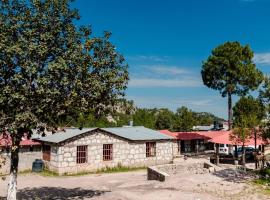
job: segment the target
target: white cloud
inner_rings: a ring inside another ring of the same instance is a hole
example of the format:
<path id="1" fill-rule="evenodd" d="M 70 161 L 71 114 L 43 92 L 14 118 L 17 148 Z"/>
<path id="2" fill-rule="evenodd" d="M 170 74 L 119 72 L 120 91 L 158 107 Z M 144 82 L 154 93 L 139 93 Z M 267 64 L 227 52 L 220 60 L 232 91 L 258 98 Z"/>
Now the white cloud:
<path id="1" fill-rule="evenodd" d="M 136 55 L 134 56 L 125 56 L 127 60 L 138 61 L 146 61 L 161 62 L 167 61 L 169 57 L 167 56 L 158 56 L 152 55 L 148 56 L 142 55 Z"/>
<path id="2" fill-rule="evenodd" d="M 128 87 L 145 88 L 157 88 L 155 87 L 171 88 L 190 87 L 199 87 L 203 86 L 202 82 L 201 80 L 190 77 L 185 77 L 181 79 L 168 79 L 150 78 L 131 78 L 131 81 L 130 79 Z"/>
<path id="3" fill-rule="evenodd" d="M 266 52 L 268 53 L 259 53 L 255 54 L 253 59 L 256 64 L 268 65 L 269 64 L 270 66 L 270 52 Z"/>
<path id="4" fill-rule="evenodd" d="M 211 106 L 213 101 L 210 99 L 184 99 L 174 98 L 158 97 L 145 97 L 129 96 L 128 99 L 131 99 L 135 101 L 135 103 L 141 106 L 146 107 L 168 107 L 168 105 L 172 106 L 175 108 L 182 106 L 195 107 L 207 106 Z"/>
<path id="5" fill-rule="evenodd" d="M 148 66 L 146 65 L 142 65 L 145 67 L 150 68 L 151 71 L 159 74 L 173 75 L 188 74 L 189 72 L 189 71 L 183 68 L 175 66 L 165 65 L 152 65 Z"/>

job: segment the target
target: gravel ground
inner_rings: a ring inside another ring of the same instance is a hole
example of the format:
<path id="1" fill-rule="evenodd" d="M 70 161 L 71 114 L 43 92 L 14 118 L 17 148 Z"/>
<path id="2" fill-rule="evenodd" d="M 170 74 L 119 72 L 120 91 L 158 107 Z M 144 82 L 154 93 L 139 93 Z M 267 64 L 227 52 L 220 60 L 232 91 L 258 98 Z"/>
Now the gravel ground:
<path id="1" fill-rule="evenodd" d="M 229 168 L 224 168 L 212 174 L 208 173 L 205 174 L 183 173 L 172 176 L 165 182 L 151 181 L 146 181 L 146 171 L 141 171 L 121 173 L 88 175 L 83 176 L 65 177 L 45 177 L 32 174 L 18 176 L 18 199 L 24 199 L 28 200 L 37 199 L 56 199 L 67 200 L 80 199 L 103 200 L 184 200 L 245 200 L 263 200 L 270 199 L 270 196 L 266 196 L 260 189 L 253 185 L 249 184 L 251 177 L 240 174 Z M 7 180 L 5 181 L 0 181 L 0 197 L 4 198 L 6 192 Z"/>

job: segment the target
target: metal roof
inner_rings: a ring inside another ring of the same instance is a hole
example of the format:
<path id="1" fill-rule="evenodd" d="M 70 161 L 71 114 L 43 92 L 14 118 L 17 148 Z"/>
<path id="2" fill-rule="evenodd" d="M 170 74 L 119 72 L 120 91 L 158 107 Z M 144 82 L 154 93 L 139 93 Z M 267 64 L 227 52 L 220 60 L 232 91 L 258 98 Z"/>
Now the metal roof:
<path id="1" fill-rule="evenodd" d="M 157 131 L 141 126 L 131 126 L 129 127 L 125 127 L 107 128 L 102 128 L 102 130 L 109 132 L 124 138 L 131 140 L 157 140 L 170 139 L 174 139 L 173 137 L 165 135 Z"/>
<path id="2" fill-rule="evenodd" d="M 108 128 L 84 128 L 81 130 L 77 128 L 67 129 L 63 132 L 57 133 L 43 137 L 35 138 L 34 139 L 45 142 L 55 143 L 59 143 L 74 137 L 82 134 L 88 132 L 95 130 L 101 130 L 126 139 L 135 141 L 152 140 L 159 140 L 174 139 L 173 137 L 166 135 L 154 130 L 146 128 L 142 126 L 134 126 L 130 127 L 126 127 Z"/>
<path id="3" fill-rule="evenodd" d="M 58 143 L 74 137 L 79 135 L 96 129 L 97 128 L 85 128 L 81 130 L 78 128 L 70 128 L 66 129 L 64 130 L 66 131 L 60 132 L 43 137 L 41 135 L 37 135 L 39 136 L 34 138 L 33 139 L 45 142 L 56 143 Z"/>

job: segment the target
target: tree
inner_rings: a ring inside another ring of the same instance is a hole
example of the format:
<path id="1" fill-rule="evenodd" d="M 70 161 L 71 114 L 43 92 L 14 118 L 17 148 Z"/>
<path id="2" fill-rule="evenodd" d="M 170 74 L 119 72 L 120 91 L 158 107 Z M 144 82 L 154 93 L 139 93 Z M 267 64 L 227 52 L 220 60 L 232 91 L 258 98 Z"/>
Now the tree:
<path id="1" fill-rule="evenodd" d="M 248 126 L 250 120 L 252 120 L 252 119 L 246 116 L 242 116 L 242 114 L 236 121 L 235 119 L 234 128 L 231 135 L 230 136 L 231 140 L 235 142 L 236 143 L 241 143 L 242 145 L 242 163 L 244 170 L 245 168 L 245 161 L 246 163 L 245 154 L 245 146 L 246 142 L 250 137 L 252 133 L 251 129 Z"/>
<path id="2" fill-rule="evenodd" d="M 157 130 L 170 129 L 171 129 L 172 125 L 173 117 L 174 117 L 174 113 L 171 111 L 167 109 L 160 109 L 158 112 L 155 123 L 155 127 Z"/>
<path id="3" fill-rule="evenodd" d="M 265 110 L 264 106 L 259 100 L 252 97 L 253 96 L 249 96 L 247 97 L 241 97 L 239 101 L 237 102 L 233 108 L 234 116 L 234 122 L 235 130 L 233 131 L 235 139 L 243 144 L 243 152 L 241 153 L 244 153 L 244 145 L 245 147 L 246 140 L 250 139 L 250 135 L 254 134 L 255 142 L 255 148 L 256 150 L 257 132 L 257 128 L 261 123 L 262 120 L 265 116 Z M 243 164 L 245 160 L 245 154 L 243 154 Z"/>
<path id="4" fill-rule="evenodd" d="M 215 90 L 219 90 L 223 98 L 224 97 L 228 96 L 228 120 L 230 130 L 232 125 L 232 95 L 237 95 L 242 96 L 247 94 L 251 90 L 256 90 L 264 78 L 262 72 L 258 70 L 252 60 L 253 56 L 253 52 L 248 45 L 242 47 L 239 42 L 226 42 L 213 50 L 211 54 L 208 58 L 203 64 L 201 72 L 203 82 L 206 86 Z"/>
<path id="5" fill-rule="evenodd" d="M 0 127 L 2 131 L 8 131 L 12 139 L 10 178 L 7 199 L 16 199 L 17 177 L 20 143 L 22 137 L 26 132 L 30 137 L 32 128 L 39 128 L 40 132 L 46 127 L 56 127 L 61 119 L 73 112 L 84 112 L 92 108 L 98 115 L 102 112 L 119 97 L 123 96 L 126 88 L 128 77 L 127 67 L 122 56 L 116 51 L 114 46 L 109 41 L 110 33 L 106 32 L 103 37 L 92 37 L 90 28 L 85 26 L 77 27 L 74 22 L 79 19 L 78 10 L 70 8 L 70 0 L 37 0 L 33 1 L 13 0 L 0 1 L 0 35 L 1 39 L 0 46 Z"/>
<path id="6" fill-rule="evenodd" d="M 144 126 L 148 128 L 155 129 L 155 124 L 156 118 L 155 114 L 156 116 L 157 109 L 153 109 L 139 108 L 141 109 L 137 109 L 137 110 L 133 116 L 133 121 L 135 126 Z"/>
<path id="7" fill-rule="evenodd" d="M 262 87 L 259 92 L 259 98 L 262 103 L 265 107 L 266 114 L 266 118 L 261 125 L 262 137 L 265 140 L 269 140 L 270 138 L 270 122 L 269 118 L 270 108 L 270 77 L 268 76 L 267 75 L 264 79 L 264 83 Z"/>
<path id="8" fill-rule="evenodd" d="M 173 128 L 175 131 L 191 131 L 193 127 L 195 124 L 195 120 L 193 114 L 193 112 L 186 107 L 182 106 L 182 107 L 177 109 L 177 111 L 175 115 L 175 119 L 174 123 Z"/>

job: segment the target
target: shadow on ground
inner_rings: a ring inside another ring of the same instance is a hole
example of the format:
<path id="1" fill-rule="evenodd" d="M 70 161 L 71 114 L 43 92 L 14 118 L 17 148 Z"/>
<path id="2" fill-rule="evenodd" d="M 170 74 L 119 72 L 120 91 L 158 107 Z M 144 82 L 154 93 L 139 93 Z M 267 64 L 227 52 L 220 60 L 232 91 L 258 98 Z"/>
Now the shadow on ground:
<path id="1" fill-rule="evenodd" d="M 222 169 L 224 170 L 220 170 L 213 173 L 213 175 L 223 178 L 225 181 L 238 183 L 242 183 L 247 181 L 250 180 L 254 179 L 254 175 L 251 174 L 240 170 L 230 169 Z"/>
<path id="2" fill-rule="evenodd" d="M 107 192 L 111 192 L 110 191 L 90 190 L 88 190 L 80 188 L 70 188 L 72 189 L 57 187 L 41 187 L 39 188 L 27 188 L 19 190 L 17 194 L 18 200 L 34 200 L 38 199 L 39 200 L 77 200 L 88 199 L 96 196 L 100 196 Z M 7 198 L 1 197 L 0 196 L 0 200 L 3 200 Z"/>

